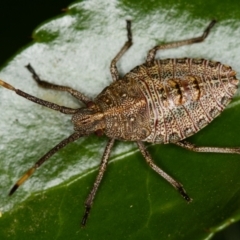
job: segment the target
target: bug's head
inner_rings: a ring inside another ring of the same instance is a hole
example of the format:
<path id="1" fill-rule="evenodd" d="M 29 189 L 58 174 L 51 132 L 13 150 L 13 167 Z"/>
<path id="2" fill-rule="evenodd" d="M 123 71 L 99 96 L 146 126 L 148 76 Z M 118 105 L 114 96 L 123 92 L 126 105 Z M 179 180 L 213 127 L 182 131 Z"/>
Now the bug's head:
<path id="1" fill-rule="evenodd" d="M 84 135 L 86 135 L 90 134 L 94 132 L 103 131 L 105 127 L 104 114 L 91 108 L 81 108 L 78 113 L 74 114 L 72 118 L 72 121 L 74 125 L 74 130 L 80 132 Z"/>

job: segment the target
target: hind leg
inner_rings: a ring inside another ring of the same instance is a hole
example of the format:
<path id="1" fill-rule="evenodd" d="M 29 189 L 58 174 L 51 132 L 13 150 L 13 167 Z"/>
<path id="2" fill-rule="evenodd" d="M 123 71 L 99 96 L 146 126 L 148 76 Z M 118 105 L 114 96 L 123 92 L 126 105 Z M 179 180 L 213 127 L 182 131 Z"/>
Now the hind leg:
<path id="1" fill-rule="evenodd" d="M 151 49 L 148 53 L 146 62 L 149 63 L 153 62 L 156 54 L 158 50 L 162 50 L 166 49 L 175 48 L 186 45 L 189 45 L 194 43 L 198 43 L 204 41 L 205 39 L 208 35 L 213 26 L 215 25 L 216 21 L 217 20 L 212 20 L 201 36 L 189 39 L 179 41 L 168 43 L 162 45 L 158 45 Z"/>
<path id="2" fill-rule="evenodd" d="M 174 143 L 176 145 L 184 148 L 191 151 L 198 152 L 203 152 L 220 153 L 236 154 L 240 154 L 240 147 L 232 148 L 227 148 L 221 147 L 223 148 L 217 147 L 200 147 L 196 146 L 193 144 L 186 141 L 182 141 Z"/>

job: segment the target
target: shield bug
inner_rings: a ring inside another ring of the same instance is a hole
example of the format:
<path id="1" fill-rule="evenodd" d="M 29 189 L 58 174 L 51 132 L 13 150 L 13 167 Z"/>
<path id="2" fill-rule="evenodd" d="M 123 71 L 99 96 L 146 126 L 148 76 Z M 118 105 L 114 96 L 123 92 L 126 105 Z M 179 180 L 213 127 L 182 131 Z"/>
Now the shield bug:
<path id="1" fill-rule="evenodd" d="M 39 86 L 50 89 L 67 92 L 80 101 L 86 106 L 74 109 L 52 103 L 30 95 L 1 80 L 0 85 L 31 101 L 41 105 L 72 116 L 72 122 L 74 126 L 74 131 L 70 136 L 59 143 L 36 162 L 16 183 L 10 191 L 9 195 L 13 194 L 17 189 L 23 183 L 47 160 L 55 153 L 68 144 L 84 136 L 94 133 L 98 135 L 105 134 L 109 139 L 104 152 L 94 184 L 85 202 L 85 212 L 80 224 L 85 225 L 92 206 L 95 195 L 98 189 L 106 169 L 111 150 L 116 140 L 133 141 L 138 145 L 140 151 L 150 167 L 174 187 L 187 202 L 191 201 L 182 184 L 174 179 L 155 164 L 145 147 L 143 142 L 149 142 L 163 144 L 172 143 L 192 151 L 201 152 L 240 153 L 240 148 L 198 147 L 184 140 L 188 137 L 196 133 L 208 124 L 219 115 L 231 100 L 237 89 L 239 82 L 236 77 L 236 72 L 230 67 L 221 63 L 203 59 L 182 58 L 178 59 L 154 59 L 158 50 L 168 49 L 201 42 L 205 39 L 216 22 L 212 20 L 201 36 L 189 39 L 156 46 L 149 51 L 145 63 L 136 67 L 124 76 L 120 78 L 116 64 L 122 56 L 132 45 L 131 21 L 127 21 L 127 40 L 121 49 L 111 62 L 110 70 L 113 82 L 100 93 L 95 99 L 91 99 L 80 92 L 71 88 L 50 83 L 41 79 L 30 64 L 26 66 Z"/>

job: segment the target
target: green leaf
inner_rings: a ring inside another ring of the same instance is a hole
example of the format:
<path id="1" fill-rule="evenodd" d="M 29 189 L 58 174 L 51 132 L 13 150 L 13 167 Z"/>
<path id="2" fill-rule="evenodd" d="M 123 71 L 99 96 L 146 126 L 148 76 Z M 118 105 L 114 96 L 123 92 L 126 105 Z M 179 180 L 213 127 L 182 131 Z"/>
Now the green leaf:
<path id="1" fill-rule="evenodd" d="M 96 197 L 86 228 L 80 228 L 80 221 L 84 211 L 84 202 L 93 184 L 106 142 L 106 137 L 89 136 L 69 145 L 46 162 L 11 198 L 7 197 L 8 192 L 13 183 L 39 158 L 60 141 L 70 135 L 73 131 L 70 117 L 34 104 L 1 87 L 0 92 L 0 127 L 1 131 L 0 146 L 1 155 L 0 176 L 1 181 L 0 196 L 0 239 L 158 239 L 208 239 L 219 231 L 240 218 L 240 180 L 239 175 L 240 163 L 238 155 L 194 153 L 172 145 L 147 145 L 156 164 L 182 183 L 194 201 L 188 205 L 172 187 L 151 170 L 133 143 L 117 143 L 111 156 L 110 163 Z M 34 43 L 15 56 L 0 72 L 1 79 L 26 92 L 52 102 L 71 107 L 76 107 L 80 105 L 66 94 L 38 88 L 24 66 L 30 62 L 42 78 L 54 83 L 70 86 L 93 98 L 105 87 L 112 83 L 109 68 L 110 62 L 122 46 L 126 40 L 125 19 L 132 19 L 134 45 L 122 58 L 118 65 L 122 75 L 143 62 L 149 49 L 159 43 L 178 40 L 200 35 L 213 17 L 219 21 L 204 43 L 163 51 L 157 55 L 162 58 L 185 57 L 203 58 L 216 60 L 232 66 L 235 71 L 239 69 L 239 54 L 240 50 L 239 37 L 239 9 L 237 0 L 228 4 L 214 0 L 206 2 L 176 1 L 104 1 L 93 0 L 73 3 L 65 14 L 44 24 L 34 31 Z M 239 94 L 222 114 L 207 127 L 188 140 L 200 146 L 240 147 L 240 126 L 237 121 L 240 117 Z"/>

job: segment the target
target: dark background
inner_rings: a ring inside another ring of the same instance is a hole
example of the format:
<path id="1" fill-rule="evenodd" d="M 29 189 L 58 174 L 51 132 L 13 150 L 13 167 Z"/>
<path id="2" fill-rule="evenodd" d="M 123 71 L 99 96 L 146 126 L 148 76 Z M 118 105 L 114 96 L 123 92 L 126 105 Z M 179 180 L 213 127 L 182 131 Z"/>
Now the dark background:
<path id="1" fill-rule="evenodd" d="M 15 1 L 14 3 L 10 1 L 1 2 L 0 5 L 0 66 L 2 66 L 23 47 L 32 42 L 31 35 L 34 29 L 45 21 L 63 13 L 62 10 L 72 3 L 74 1 L 66 0 L 26 0 L 24 1 Z M 228 228 L 224 231 L 218 234 L 214 238 L 214 240 L 239 240 L 240 224 L 234 224 Z"/>
<path id="2" fill-rule="evenodd" d="M 38 26 L 45 21 L 58 15 L 63 14 L 62 9 L 66 8 L 74 0 L 30 0 L 18 1 L 1 1 L 0 6 L 0 67 L 11 57 L 17 53 L 20 49 L 28 44 L 32 42 L 31 36 L 32 32 Z"/>

